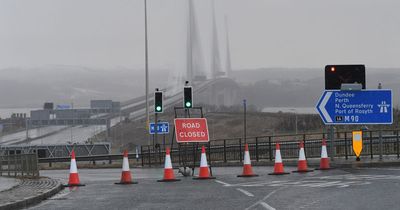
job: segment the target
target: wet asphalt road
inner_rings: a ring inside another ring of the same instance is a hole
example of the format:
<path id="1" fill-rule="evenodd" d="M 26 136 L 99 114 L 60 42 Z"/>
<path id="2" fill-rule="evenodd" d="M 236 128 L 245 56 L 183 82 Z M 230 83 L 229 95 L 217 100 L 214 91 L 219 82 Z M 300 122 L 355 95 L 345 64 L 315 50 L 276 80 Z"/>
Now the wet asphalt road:
<path id="1" fill-rule="evenodd" d="M 316 171 L 305 174 L 293 174 L 282 176 L 270 176 L 266 174 L 272 171 L 272 167 L 254 167 L 255 172 L 261 176 L 252 178 L 237 178 L 236 175 L 242 171 L 240 167 L 228 167 L 224 168 L 212 168 L 217 180 L 194 180 L 189 177 L 179 177 L 181 182 L 165 183 L 155 182 L 162 177 L 162 169 L 132 169 L 134 179 L 140 183 L 136 185 L 114 185 L 119 180 L 120 170 L 116 169 L 101 169 L 79 170 L 81 181 L 87 186 L 73 189 L 67 188 L 52 198 L 29 209 L 178 209 L 310 209 L 400 209 L 400 168 L 371 168 L 349 169 L 338 169 L 327 171 Z M 66 181 L 68 174 L 68 170 L 55 170 L 53 171 L 42 171 L 41 175 L 59 179 Z M 291 171 L 295 168 L 286 167 L 286 171 Z"/>

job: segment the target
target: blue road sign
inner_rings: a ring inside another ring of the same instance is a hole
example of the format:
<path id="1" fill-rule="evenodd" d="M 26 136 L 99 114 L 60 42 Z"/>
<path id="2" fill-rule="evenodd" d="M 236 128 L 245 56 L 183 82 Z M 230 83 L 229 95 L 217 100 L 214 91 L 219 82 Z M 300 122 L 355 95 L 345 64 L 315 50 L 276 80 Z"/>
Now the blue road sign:
<path id="1" fill-rule="evenodd" d="M 392 90 L 368 90 L 352 91 L 330 90 L 325 90 L 317 104 L 316 108 L 325 124 L 392 124 L 393 117 L 392 94 Z"/>
<path id="2" fill-rule="evenodd" d="M 169 123 L 167 122 L 158 122 L 157 125 L 157 134 L 168 134 L 169 132 Z M 150 128 L 149 133 L 151 134 L 155 134 L 155 123 L 150 123 Z"/>

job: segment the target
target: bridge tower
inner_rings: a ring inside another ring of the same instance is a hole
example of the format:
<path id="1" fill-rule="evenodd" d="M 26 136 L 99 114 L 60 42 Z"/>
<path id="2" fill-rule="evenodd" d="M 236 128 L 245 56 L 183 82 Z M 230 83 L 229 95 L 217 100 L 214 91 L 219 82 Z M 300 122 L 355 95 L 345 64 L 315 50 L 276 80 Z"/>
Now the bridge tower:
<path id="1" fill-rule="evenodd" d="M 213 0 L 212 3 L 212 40 L 211 45 L 212 43 L 211 50 L 211 74 L 213 79 L 215 79 L 219 76 L 225 75 L 223 74 L 225 73 L 221 71 L 220 55 L 219 48 L 218 36 L 216 20 L 215 15 L 215 1 Z"/>
<path id="2" fill-rule="evenodd" d="M 226 73 L 227 77 L 233 79 L 232 76 L 231 60 L 230 51 L 229 33 L 228 23 L 228 19 L 226 15 L 225 18 L 225 23 L 226 41 Z"/>
<path id="3" fill-rule="evenodd" d="M 186 80 L 192 81 L 199 80 L 206 80 L 206 75 L 204 71 L 204 61 L 201 46 L 201 42 L 199 36 L 193 0 L 188 0 L 188 17 L 187 48 L 187 63 Z"/>

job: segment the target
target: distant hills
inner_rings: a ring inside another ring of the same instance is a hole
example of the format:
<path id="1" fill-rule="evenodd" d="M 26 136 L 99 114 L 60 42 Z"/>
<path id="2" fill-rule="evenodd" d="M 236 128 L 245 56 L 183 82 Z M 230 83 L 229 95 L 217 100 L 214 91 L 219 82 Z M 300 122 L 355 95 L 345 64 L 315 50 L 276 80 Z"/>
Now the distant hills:
<path id="1" fill-rule="evenodd" d="M 104 69 L 62 65 L 50 65 L 45 67 L 27 68 L 12 68 L 0 69 L 0 108 L 8 108 L 41 107 L 45 101 L 52 101 L 58 103 L 69 103 L 73 102 L 75 106 L 88 106 L 90 99 L 103 99 L 124 100 L 143 95 L 144 91 L 144 71 L 139 69 L 131 69 L 119 67 Z M 256 105 L 258 108 L 271 107 L 313 107 L 321 94 L 324 87 L 324 75 L 322 69 L 302 68 L 297 69 L 281 68 L 261 68 L 259 69 L 246 69 L 233 71 L 233 76 L 243 89 L 243 94 L 250 104 Z M 367 68 L 367 88 L 376 88 L 380 81 L 384 88 L 394 89 L 394 101 L 398 104 L 400 85 L 400 69 L 389 69 Z M 166 87 L 176 82 L 176 72 L 169 70 L 150 70 L 150 92 L 156 87 Z"/>
<path id="2" fill-rule="evenodd" d="M 267 68 L 259 69 L 235 71 L 233 76 L 238 83 L 243 87 L 243 93 L 247 100 L 259 108 L 272 107 L 313 107 L 321 95 L 324 88 L 324 73 L 323 69 L 305 69 Z M 392 89 L 394 94 L 394 102 L 397 107 L 398 105 L 400 87 L 400 69 L 389 69 L 367 68 L 366 77 L 367 75 L 367 89 L 376 89 L 380 82 L 385 89 Z"/>
<path id="3" fill-rule="evenodd" d="M 49 66 L 34 68 L 16 68 L 0 69 L 0 103 L 0 107 L 6 108 L 15 107 L 41 107 L 45 101 L 50 101 L 58 103 L 69 103 L 73 102 L 75 106 L 89 106 L 89 99 L 103 99 L 124 100 L 136 97 L 144 94 L 144 71 L 123 68 L 103 69 L 90 68 L 75 66 L 58 66 Z M 160 71 L 156 74 L 151 74 L 152 78 L 165 84 L 168 82 L 168 71 Z"/>

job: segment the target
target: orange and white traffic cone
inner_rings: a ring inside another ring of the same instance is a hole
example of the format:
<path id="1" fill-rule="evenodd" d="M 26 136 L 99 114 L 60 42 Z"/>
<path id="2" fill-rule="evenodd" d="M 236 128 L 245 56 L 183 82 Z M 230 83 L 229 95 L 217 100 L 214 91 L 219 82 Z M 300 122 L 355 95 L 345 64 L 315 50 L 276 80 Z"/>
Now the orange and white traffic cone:
<path id="1" fill-rule="evenodd" d="M 254 177 L 259 175 L 253 173 L 250 157 L 248 146 L 248 144 L 245 144 L 245 145 L 244 162 L 242 175 L 238 175 L 237 177 Z"/>
<path id="2" fill-rule="evenodd" d="M 174 173 L 173 169 L 170 154 L 170 150 L 168 146 L 166 149 L 165 165 L 164 168 L 164 176 L 162 180 L 156 180 L 159 182 L 169 182 L 180 181 L 180 179 L 176 179 Z"/>
<path id="3" fill-rule="evenodd" d="M 200 163 L 199 176 L 192 179 L 201 179 L 199 180 L 208 179 L 215 179 L 215 177 L 212 177 L 210 174 L 209 167 L 207 161 L 205 148 L 206 147 L 202 146 L 201 161 Z"/>
<path id="4" fill-rule="evenodd" d="M 330 168 L 329 160 L 327 152 L 326 142 L 324 138 L 322 141 L 321 156 L 320 163 L 320 167 L 317 169 L 315 170 L 328 170 L 333 168 Z"/>
<path id="5" fill-rule="evenodd" d="M 75 154 L 74 151 L 75 150 L 72 150 L 71 155 L 71 161 L 70 168 L 69 181 L 67 185 L 64 185 L 64 187 L 84 186 L 86 185 L 80 183 L 77 167 Z"/>
<path id="6" fill-rule="evenodd" d="M 299 153 L 298 167 L 296 171 L 292 171 L 295 172 L 303 173 L 306 172 L 311 172 L 314 170 L 309 170 L 307 165 L 307 161 L 305 155 L 304 149 L 304 145 L 303 141 L 300 141 L 299 148 L 300 146 Z"/>
<path id="7" fill-rule="evenodd" d="M 132 181 L 131 172 L 129 166 L 128 154 L 127 150 L 125 150 L 123 155 L 123 159 L 122 170 L 121 178 L 120 182 L 114 184 L 136 184 L 139 182 L 134 182 Z"/>
<path id="8" fill-rule="evenodd" d="M 270 175 L 281 175 L 290 174 L 284 171 L 284 167 L 283 165 L 280 151 L 280 147 L 279 143 L 276 143 L 276 148 L 275 159 L 274 172 L 272 173 L 267 174 Z"/>

